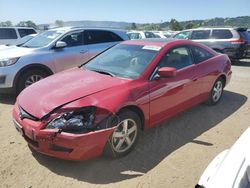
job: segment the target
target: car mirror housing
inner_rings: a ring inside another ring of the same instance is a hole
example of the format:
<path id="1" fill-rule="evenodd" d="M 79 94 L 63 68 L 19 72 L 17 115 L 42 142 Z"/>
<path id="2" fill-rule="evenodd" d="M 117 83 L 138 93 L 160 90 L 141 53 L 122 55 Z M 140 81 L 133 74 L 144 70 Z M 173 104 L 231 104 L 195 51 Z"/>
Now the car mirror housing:
<path id="1" fill-rule="evenodd" d="M 161 67 L 160 69 L 159 67 L 158 74 L 160 77 L 172 77 L 176 76 L 176 68 L 168 67 Z"/>
<path id="2" fill-rule="evenodd" d="M 55 45 L 55 47 L 56 49 L 63 48 L 67 46 L 66 42 L 61 41 L 57 41 Z"/>

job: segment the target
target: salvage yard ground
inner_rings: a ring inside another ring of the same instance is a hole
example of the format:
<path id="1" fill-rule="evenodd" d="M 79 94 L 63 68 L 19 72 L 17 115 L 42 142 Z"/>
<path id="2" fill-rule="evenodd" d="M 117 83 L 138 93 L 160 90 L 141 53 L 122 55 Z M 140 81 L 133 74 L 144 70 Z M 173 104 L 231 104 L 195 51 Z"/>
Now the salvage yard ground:
<path id="1" fill-rule="evenodd" d="M 212 107 L 202 104 L 195 107 L 181 114 L 169 121 L 156 128 L 144 132 L 135 150 L 126 157 L 116 160 L 112 160 L 102 157 L 90 161 L 82 162 L 73 162 L 60 160 L 45 156 L 31 151 L 24 140 L 18 133 L 13 126 L 11 113 L 14 102 L 14 97 L 0 96 L 0 176 L 0 187 L 13 187 L 24 188 L 49 187 L 53 188 L 66 187 L 89 187 L 93 188 L 100 187 L 123 187 L 136 188 L 143 187 L 147 188 L 151 187 L 156 188 L 190 188 L 194 187 L 203 171 L 211 160 L 219 153 L 223 150 L 231 146 L 250 124 L 250 81 L 250 59 L 244 60 L 232 66 L 233 75 L 230 84 L 226 87 L 223 98 L 218 105 Z"/>

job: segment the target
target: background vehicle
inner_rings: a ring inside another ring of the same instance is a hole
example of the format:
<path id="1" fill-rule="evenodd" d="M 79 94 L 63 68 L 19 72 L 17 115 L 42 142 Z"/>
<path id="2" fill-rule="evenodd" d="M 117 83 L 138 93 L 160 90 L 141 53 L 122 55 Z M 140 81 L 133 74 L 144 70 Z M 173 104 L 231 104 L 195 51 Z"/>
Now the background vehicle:
<path id="1" fill-rule="evenodd" d="M 92 59 L 85 65 L 56 74 L 26 88 L 18 97 L 13 112 L 13 116 L 16 127 L 22 134 L 31 147 L 40 152 L 56 157 L 74 160 L 85 160 L 100 155 L 104 149 L 106 153 L 114 157 L 124 156 L 132 150 L 138 140 L 141 130 L 151 128 L 185 110 L 204 101 L 212 105 L 217 104 L 223 95 L 223 89 L 230 80 L 231 74 L 231 64 L 227 55 L 219 54 L 206 46 L 188 40 L 160 39 L 146 39 L 148 40 L 125 41 L 104 52 Z"/>
<path id="2" fill-rule="evenodd" d="M 131 32 L 127 32 L 127 34 L 131 40 L 139 39 L 152 38 L 160 38 L 160 36 L 154 34 L 153 32 L 147 31 L 143 32 L 145 31 L 129 31 Z"/>
<path id="3" fill-rule="evenodd" d="M 29 34 L 31 35 L 27 35 L 17 40 L 12 44 L 10 45 L 11 44 L 4 45 L 0 45 L 0 50 L 9 48 L 10 47 L 16 46 L 20 46 L 27 42 L 36 36 L 38 34 Z"/>
<path id="4" fill-rule="evenodd" d="M 248 128 L 240 137 L 231 148 L 222 152 L 216 156 L 203 173 L 198 183 L 195 188 L 212 188 L 216 187 L 235 188 L 250 188 L 250 157 L 250 152 L 249 148 L 250 138 L 250 128 Z"/>
<path id="5" fill-rule="evenodd" d="M 46 31 L 38 35 L 20 47 L 14 47 L 4 50 L 4 53 L 0 53 L 0 92 L 19 92 L 26 87 L 43 78 L 50 75 L 73 67 L 78 66 L 92 58 L 94 56 L 121 41 L 128 40 L 128 37 L 125 32 L 121 30 L 103 29 L 97 29 L 74 27 L 66 27 L 62 28 L 59 28 Z"/>
<path id="6" fill-rule="evenodd" d="M 25 36 L 31 34 L 33 34 L 37 33 L 33 28 L 27 27 L 0 27 L 0 44 L 10 44 L 10 45 L 15 43 L 16 41 L 17 40 Z"/>
<path id="7" fill-rule="evenodd" d="M 247 28 L 198 28 L 196 29 L 184 30 L 173 36 L 173 38 L 182 39 L 187 39 L 202 43 L 210 47 L 218 52 L 227 54 L 230 58 L 236 59 L 240 59 L 245 57 L 249 52 L 250 54 L 250 38 L 247 32 Z"/>

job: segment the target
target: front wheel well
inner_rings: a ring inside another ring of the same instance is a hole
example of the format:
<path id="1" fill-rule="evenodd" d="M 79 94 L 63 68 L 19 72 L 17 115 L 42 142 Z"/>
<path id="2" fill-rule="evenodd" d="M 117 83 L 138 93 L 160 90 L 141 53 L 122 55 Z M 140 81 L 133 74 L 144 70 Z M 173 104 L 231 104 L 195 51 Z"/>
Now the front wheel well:
<path id="1" fill-rule="evenodd" d="M 226 85 L 226 76 L 224 75 L 222 75 L 217 79 L 221 78 L 223 82 L 223 89 Z"/>
<path id="2" fill-rule="evenodd" d="M 122 108 L 118 111 L 118 114 L 122 112 L 122 111 L 129 110 L 135 112 L 139 117 L 141 121 L 141 129 L 144 130 L 144 114 L 142 110 L 138 107 L 134 105 L 128 105 L 130 106 L 126 106 Z"/>
<path id="3" fill-rule="evenodd" d="M 25 75 L 25 72 L 34 70 L 38 70 L 44 72 L 47 76 L 51 76 L 50 75 L 54 74 L 52 70 L 48 67 L 44 65 L 38 64 L 31 64 L 33 65 L 29 65 L 24 67 L 20 70 L 19 71 L 16 75 L 14 81 L 14 88 L 18 89 L 17 88 L 18 82 L 22 76 L 24 73 Z"/>

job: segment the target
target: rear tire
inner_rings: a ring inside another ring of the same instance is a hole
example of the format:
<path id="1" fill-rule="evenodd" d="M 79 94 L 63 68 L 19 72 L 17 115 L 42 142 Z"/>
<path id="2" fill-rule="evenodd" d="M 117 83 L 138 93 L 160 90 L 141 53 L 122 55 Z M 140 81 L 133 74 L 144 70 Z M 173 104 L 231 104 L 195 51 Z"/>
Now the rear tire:
<path id="1" fill-rule="evenodd" d="M 141 130 L 141 121 L 139 116 L 134 112 L 130 110 L 125 110 L 118 114 L 119 119 L 119 123 L 117 124 L 116 128 L 110 137 L 107 143 L 106 144 L 104 154 L 109 157 L 114 158 L 118 158 L 126 155 L 133 150 L 138 140 Z"/>
<path id="2" fill-rule="evenodd" d="M 224 85 L 224 81 L 221 77 L 217 79 L 214 84 L 210 92 L 210 94 L 209 98 L 207 102 L 208 105 L 216 105 L 220 100 L 223 94 Z"/>
<path id="3" fill-rule="evenodd" d="M 19 81 L 17 83 L 17 94 L 19 94 L 22 90 L 36 82 L 48 76 L 48 74 L 43 71 L 39 70 L 28 70 L 27 72 L 20 76 Z"/>

